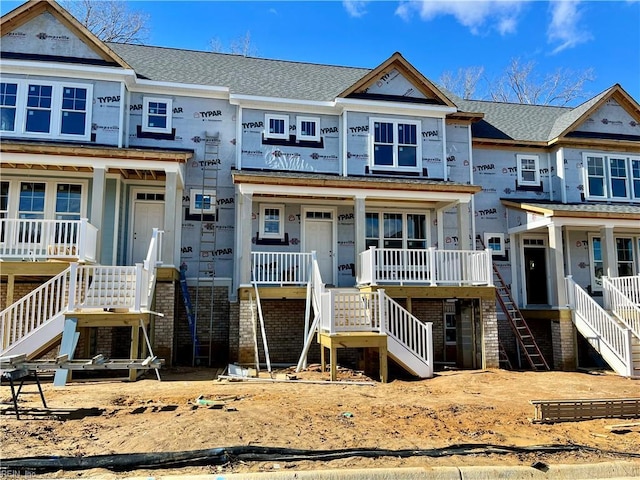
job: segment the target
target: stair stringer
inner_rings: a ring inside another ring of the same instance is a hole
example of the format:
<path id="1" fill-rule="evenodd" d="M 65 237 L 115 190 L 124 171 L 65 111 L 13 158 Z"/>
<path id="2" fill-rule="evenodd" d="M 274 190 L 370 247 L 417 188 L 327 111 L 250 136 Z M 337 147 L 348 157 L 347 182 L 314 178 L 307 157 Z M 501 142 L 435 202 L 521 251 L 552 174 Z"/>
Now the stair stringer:
<path id="1" fill-rule="evenodd" d="M 65 316 L 65 312 L 60 312 L 29 333 L 12 344 L 5 350 L 1 352 L 0 356 L 20 355 L 24 354 L 30 359 L 36 357 L 50 346 L 60 339 L 63 329 Z"/>
<path id="2" fill-rule="evenodd" d="M 385 298 L 384 317 L 381 322 L 383 331 L 387 336 L 387 348 L 388 354 L 393 360 L 412 374 L 422 378 L 433 378 L 433 347 L 432 324 L 422 322 L 402 306 L 384 294 Z M 405 332 L 406 339 L 402 339 L 398 334 Z"/>
<path id="3" fill-rule="evenodd" d="M 391 336 L 387 336 L 387 344 L 388 356 L 410 373 L 420 378 L 429 378 L 433 377 L 433 367 L 417 356 L 402 343 L 393 337 Z"/>
<path id="4" fill-rule="evenodd" d="M 589 324 L 580 314 L 573 310 L 573 322 L 577 330 L 585 339 L 602 357 L 613 370 L 620 375 L 625 376 L 634 376 L 633 371 L 633 365 L 630 369 L 624 361 L 619 357 L 613 349 Z M 615 323 L 620 323 L 617 320 L 610 316 L 610 320 Z M 640 369 L 635 372 L 636 376 L 640 373 Z M 636 368 L 640 366 L 634 361 Z"/>

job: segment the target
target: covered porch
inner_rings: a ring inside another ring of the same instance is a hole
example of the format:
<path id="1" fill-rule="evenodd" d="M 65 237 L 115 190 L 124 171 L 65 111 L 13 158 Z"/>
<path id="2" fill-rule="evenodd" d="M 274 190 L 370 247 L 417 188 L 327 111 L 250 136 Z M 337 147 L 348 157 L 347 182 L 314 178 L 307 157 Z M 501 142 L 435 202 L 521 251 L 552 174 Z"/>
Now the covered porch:
<path id="1" fill-rule="evenodd" d="M 588 291 L 593 297 L 603 298 L 602 277 L 625 277 L 638 275 L 640 271 L 640 206 L 620 204 L 563 204 L 559 203 L 504 200 L 502 202 L 507 208 L 511 254 L 512 293 L 521 307 L 534 309 L 539 308 L 564 309 L 568 305 L 563 278 L 570 275 L 577 284 Z"/>
<path id="2" fill-rule="evenodd" d="M 236 289 L 258 280 L 265 284 L 299 284 L 307 281 L 309 271 L 297 263 L 287 264 L 287 257 L 278 254 L 308 254 L 315 250 L 323 281 L 329 286 L 353 287 L 359 284 L 391 281 L 436 284 L 471 284 L 490 281 L 487 275 L 488 262 L 484 252 L 472 251 L 473 226 L 470 204 L 472 196 L 480 187 L 413 177 L 344 177 L 333 175 L 292 172 L 233 171 L 233 179 L 237 190 L 235 276 L 234 281 Z"/>
<path id="3" fill-rule="evenodd" d="M 3 160 L 1 169 L 2 183 L 0 233 L 0 258 L 4 261 L 27 261 L 54 260 L 112 265 L 132 264 L 143 260 L 154 227 L 165 231 L 163 257 L 168 265 L 179 265 L 181 228 L 180 215 L 182 194 L 184 187 L 184 165 L 193 155 L 193 151 L 146 148 L 122 148 L 104 146 L 5 140 L 0 145 Z M 151 215 L 134 207 L 139 203 L 150 203 L 153 199 L 161 206 Z M 136 223 L 136 216 L 153 221 Z"/>

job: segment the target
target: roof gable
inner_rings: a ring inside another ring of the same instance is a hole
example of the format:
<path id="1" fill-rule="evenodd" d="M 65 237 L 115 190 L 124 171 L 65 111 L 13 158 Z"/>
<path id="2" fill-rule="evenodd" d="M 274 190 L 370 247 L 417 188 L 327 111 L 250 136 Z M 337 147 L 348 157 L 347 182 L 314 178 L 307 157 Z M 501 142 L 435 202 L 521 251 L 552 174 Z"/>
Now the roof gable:
<path id="1" fill-rule="evenodd" d="M 635 137 L 640 139 L 640 105 L 617 84 L 563 115 L 557 119 L 549 135 L 549 141 L 568 137 L 626 139 Z"/>
<path id="2" fill-rule="evenodd" d="M 390 58 L 338 95 L 340 97 L 361 98 L 375 100 L 410 101 L 455 107 L 454 103 L 442 92 L 407 61 L 400 53 L 396 52 Z"/>
<path id="3" fill-rule="evenodd" d="M 0 28 L 2 32 L 2 39 L 1 50 L 4 58 L 17 58 L 50 60 L 54 58 L 60 61 L 70 60 L 74 62 L 94 63 L 98 62 L 130 68 L 128 64 L 58 4 L 52 0 L 31 0 L 8 13 L 1 18 Z"/>

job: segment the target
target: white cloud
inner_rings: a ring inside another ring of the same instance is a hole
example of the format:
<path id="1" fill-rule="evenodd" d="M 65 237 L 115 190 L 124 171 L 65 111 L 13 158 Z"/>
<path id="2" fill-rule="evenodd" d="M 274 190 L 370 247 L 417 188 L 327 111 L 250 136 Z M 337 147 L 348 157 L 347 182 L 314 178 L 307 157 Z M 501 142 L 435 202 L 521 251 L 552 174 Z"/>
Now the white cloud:
<path id="1" fill-rule="evenodd" d="M 429 21 L 440 15 L 453 15 L 459 23 L 468 28 L 474 34 L 480 34 L 483 26 L 487 29 L 495 28 L 501 35 L 515 33 L 519 16 L 523 2 L 518 0 L 478 0 L 474 1 L 464 0 L 422 0 L 418 1 L 402 1 L 394 13 L 407 21 L 417 11 L 422 20 Z"/>
<path id="2" fill-rule="evenodd" d="M 369 0 L 344 0 L 343 5 L 346 10 L 350 16 L 358 18 L 363 16 L 367 13 L 366 10 L 366 6 Z"/>
<path id="3" fill-rule="evenodd" d="M 557 0 L 550 3 L 551 17 L 551 22 L 547 31 L 547 36 L 549 43 L 556 43 L 560 44 L 551 52 L 554 54 L 566 49 L 574 47 L 579 44 L 589 41 L 592 37 L 588 29 L 580 25 L 581 15 L 579 8 L 580 0 Z"/>

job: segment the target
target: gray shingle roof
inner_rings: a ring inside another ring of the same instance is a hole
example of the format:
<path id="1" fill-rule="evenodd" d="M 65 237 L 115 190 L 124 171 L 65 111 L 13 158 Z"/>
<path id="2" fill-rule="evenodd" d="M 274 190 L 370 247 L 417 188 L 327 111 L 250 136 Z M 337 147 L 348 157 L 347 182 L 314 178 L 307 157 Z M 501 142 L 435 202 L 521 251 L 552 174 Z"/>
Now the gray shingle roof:
<path id="1" fill-rule="evenodd" d="M 332 101 L 339 94 L 369 73 L 372 69 L 317 64 L 248 57 L 237 55 L 129 44 L 108 43 L 109 47 L 132 67 L 140 77 L 156 81 L 227 87 L 232 94 L 240 94 L 311 101 Z M 484 112 L 484 119 L 471 125 L 474 138 L 499 139 L 532 142 L 547 142 L 560 134 L 612 89 L 608 89 L 575 108 L 508 103 L 474 100 L 464 100 L 445 90 L 445 94 L 452 99 L 462 112 Z"/>
<path id="2" fill-rule="evenodd" d="M 473 112 L 483 112 L 485 116 L 483 120 L 473 125 L 472 129 L 474 137 L 497 139 L 531 141 L 548 141 L 554 125 L 558 118 L 572 111 L 572 108 L 494 102 L 488 101 L 466 100 L 460 100 L 457 104 L 461 110 Z"/>
<path id="3" fill-rule="evenodd" d="M 128 44 L 107 43 L 109 47 L 132 67 L 139 76 L 156 81 L 228 87 L 233 94 L 240 94 L 314 101 L 330 101 L 335 99 L 337 95 L 370 72 L 370 69 L 315 64 L 248 57 L 236 55 Z"/>
<path id="4" fill-rule="evenodd" d="M 580 105 L 557 118 L 551 131 L 549 136 L 549 140 L 553 139 L 560 135 L 575 122 L 594 105 L 609 93 L 613 88 L 613 86 Z"/>

